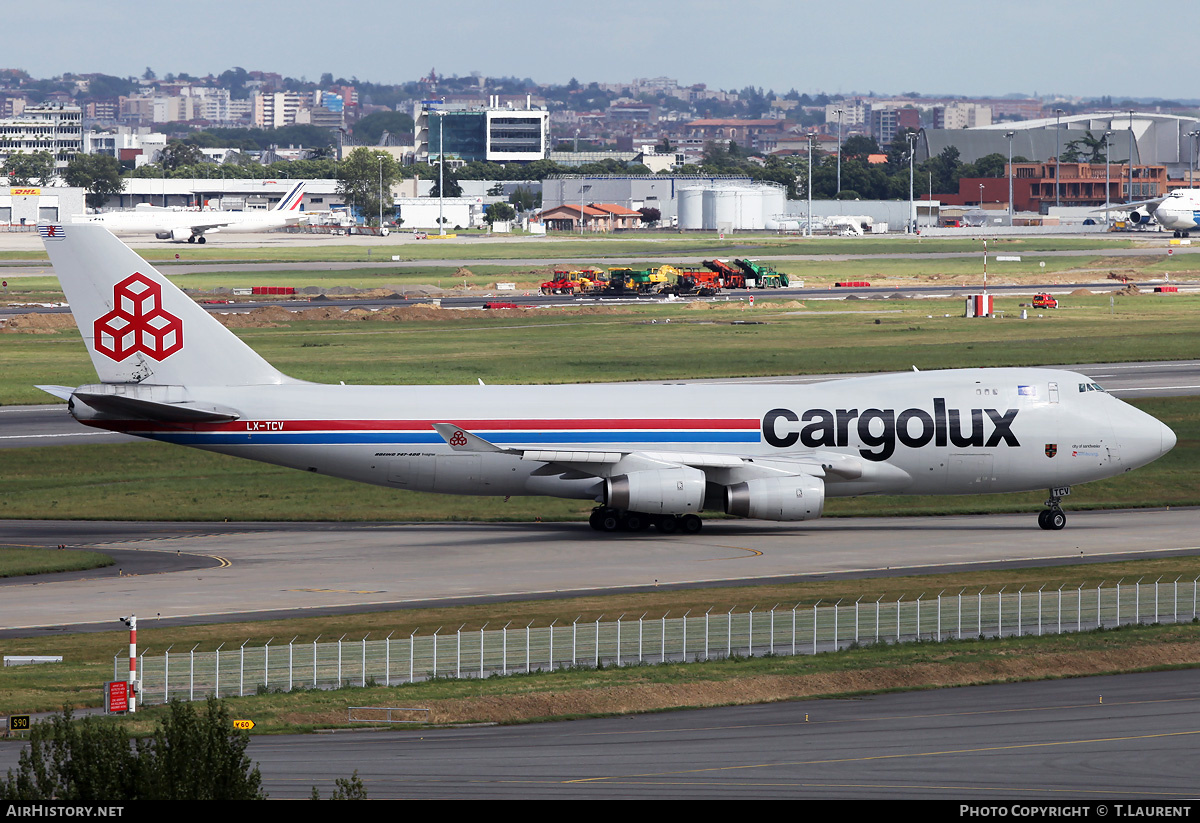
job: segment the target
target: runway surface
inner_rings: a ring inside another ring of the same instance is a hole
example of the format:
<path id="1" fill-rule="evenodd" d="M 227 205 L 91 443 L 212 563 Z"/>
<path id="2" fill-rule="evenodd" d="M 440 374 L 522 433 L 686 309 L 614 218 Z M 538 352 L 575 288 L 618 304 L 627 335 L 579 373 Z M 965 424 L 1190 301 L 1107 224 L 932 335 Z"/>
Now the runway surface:
<path id="1" fill-rule="evenodd" d="M 1200 737 L 1200 673 L 1192 670 L 983 686 L 537 724 L 410 731 L 345 731 L 330 735 L 253 737 L 246 753 L 261 770 L 264 788 L 273 799 L 306 799 L 315 785 L 327 798 L 336 780 L 357 771 L 371 799 L 743 799 L 790 798 L 969 800 L 1001 801 L 1013 817 L 1035 816 L 1013 809 L 1050 806 L 1089 807 L 1089 817 L 1104 817 L 1097 804 L 1121 817 L 1112 804 L 1186 806 L 1196 797 L 1197 741 Z M 0 740 L 0 772 L 16 767 L 20 744 Z"/>
<path id="2" fill-rule="evenodd" d="M 821 700 L 508 727 L 348 733 L 325 737 L 275 737 L 254 739 L 247 754 L 261 764 L 266 789 L 274 798 L 306 797 L 315 784 L 327 796 L 335 780 L 357 770 L 371 798 L 618 799 L 695 798 L 986 799 L 1035 805 L 1154 802 L 1181 804 L 1196 796 L 1197 742 L 1200 737 L 1200 696 L 1196 691 L 1197 671 L 1130 675 L 869 696 L 847 700 Z"/>
<path id="3" fill-rule="evenodd" d="M 438 605 L 652 589 L 667 586 L 719 586 L 833 576 L 869 576 L 1022 564 L 1069 564 L 1200 551 L 1200 509 L 1068 512 L 1068 528 L 1060 532 L 1039 530 L 1034 514 L 946 517 L 828 519 L 795 524 L 713 520 L 699 536 L 659 536 L 655 531 L 601 536 L 582 523 L 477 524 L 158 524 L 94 523 L 70 521 L 0 521 L 0 544 L 92 546 L 124 552 L 118 569 L 61 576 L 53 582 L 0 580 L 0 630 L 25 634 L 38 627 L 111 627 L 115 616 L 135 612 L 147 630 L 161 620 L 175 624 Z"/>

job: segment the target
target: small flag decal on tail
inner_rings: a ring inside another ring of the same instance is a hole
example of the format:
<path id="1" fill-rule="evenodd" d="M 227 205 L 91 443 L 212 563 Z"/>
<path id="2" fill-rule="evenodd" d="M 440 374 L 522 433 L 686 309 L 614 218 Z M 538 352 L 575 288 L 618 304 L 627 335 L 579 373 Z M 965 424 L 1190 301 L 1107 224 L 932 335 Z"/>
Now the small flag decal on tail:
<path id="1" fill-rule="evenodd" d="M 39 225 L 38 230 L 41 237 L 48 240 L 60 240 L 65 239 L 65 228 L 61 225 Z"/>

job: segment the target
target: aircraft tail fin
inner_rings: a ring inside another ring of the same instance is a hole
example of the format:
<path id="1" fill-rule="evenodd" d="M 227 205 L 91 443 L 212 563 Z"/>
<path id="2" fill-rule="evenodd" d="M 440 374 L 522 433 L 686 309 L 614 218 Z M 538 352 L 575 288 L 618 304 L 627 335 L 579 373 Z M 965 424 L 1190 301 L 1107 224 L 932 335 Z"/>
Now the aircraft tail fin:
<path id="1" fill-rule="evenodd" d="M 201 386 L 276 384 L 295 381 L 282 374 L 171 282 L 108 231 L 102 224 L 39 225 L 48 253 L 101 382 Z"/>
<path id="2" fill-rule="evenodd" d="M 300 181 L 274 206 L 274 211 L 281 212 L 299 212 L 306 184 L 306 181 Z"/>

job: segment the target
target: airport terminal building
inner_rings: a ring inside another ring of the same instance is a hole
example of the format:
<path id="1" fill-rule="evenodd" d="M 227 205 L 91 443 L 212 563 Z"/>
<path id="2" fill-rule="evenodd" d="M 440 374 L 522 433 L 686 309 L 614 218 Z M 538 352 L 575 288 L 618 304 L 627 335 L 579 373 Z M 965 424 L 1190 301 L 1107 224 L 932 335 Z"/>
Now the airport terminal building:
<path id="1" fill-rule="evenodd" d="M 1023 157 L 1030 162 L 1046 162 L 1062 156 L 1071 141 L 1085 138 L 1090 131 L 1091 138 L 1103 140 L 1105 133 L 1109 132 L 1107 156 L 1111 164 L 1129 164 L 1131 160 L 1135 166 L 1165 166 L 1169 178 L 1184 178 L 1196 160 L 1197 140 L 1190 134 L 1200 129 L 1200 118 L 1174 115 L 1137 112 L 1127 110 L 1036 119 L 1019 122 L 1005 122 L 964 129 L 927 129 L 920 132 L 915 157 L 918 164 L 938 155 L 948 147 L 957 147 L 961 162 L 974 162 L 984 156 L 995 153 L 1007 158 L 1011 149 L 1013 157 Z"/>

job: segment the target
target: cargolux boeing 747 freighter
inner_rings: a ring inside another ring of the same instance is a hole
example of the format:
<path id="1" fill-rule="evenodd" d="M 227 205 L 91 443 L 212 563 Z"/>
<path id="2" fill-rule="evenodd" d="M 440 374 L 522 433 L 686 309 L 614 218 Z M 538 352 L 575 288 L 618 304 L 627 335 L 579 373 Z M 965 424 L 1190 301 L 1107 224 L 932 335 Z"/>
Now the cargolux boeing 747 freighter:
<path id="1" fill-rule="evenodd" d="M 1049 498 L 1037 521 L 1044 530 L 1065 526 L 1060 500 L 1072 485 L 1119 475 L 1155 460 L 1175 445 L 1175 434 L 1158 420 L 1113 397 L 1086 376 L 1071 371 L 1035 368 L 961 369 L 852 378 L 807 385 L 729 385 L 671 384 L 505 386 L 358 386 L 310 384 L 279 372 L 99 224 L 39 227 L 100 380 L 80 387 L 42 386 L 67 401 L 71 415 L 90 426 L 393 488 L 466 495 L 538 495 L 595 501 L 591 524 L 598 532 L 655 527 L 661 532 L 700 531 L 704 509 L 772 521 L 800 521 L 821 516 L 826 497 L 878 494 L 969 494 L 1049 489 Z"/>

